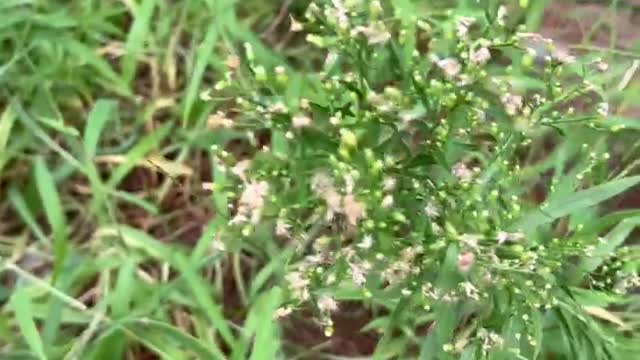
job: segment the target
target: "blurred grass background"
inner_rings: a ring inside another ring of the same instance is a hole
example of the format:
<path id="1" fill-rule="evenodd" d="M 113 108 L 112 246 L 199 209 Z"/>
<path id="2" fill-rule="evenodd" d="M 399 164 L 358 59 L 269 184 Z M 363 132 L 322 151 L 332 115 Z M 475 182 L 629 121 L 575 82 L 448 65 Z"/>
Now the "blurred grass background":
<path id="1" fill-rule="evenodd" d="M 229 56 L 240 56 L 243 43 L 249 43 L 264 66 L 286 63 L 300 71 L 314 64 L 303 39 L 288 32 L 290 14 L 301 19 L 306 1 L 162 0 L 5 0 L 0 3 L 0 252 L 2 259 L 0 294 L 0 354 L 3 359 L 97 359 L 194 358 L 271 359 L 283 347 L 301 358 L 312 358 L 322 351 L 341 352 L 308 321 L 300 318 L 282 332 L 269 316 L 280 306 L 280 288 L 270 286 L 270 278 L 283 275 L 284 258 L 275 242 L 238 249 L 223 257 L 211 248 L 216 228 L 214 198 L 201 185 L 212 181 L 225 182 L 220 173 L 214 173 L 213 145 L 224 146 L 236 137 L 208 130 L 207 118 L 223 101 L 202 102 L 199 94 L 223 78 Z M 640 59 L 640 4 L 636 1 L 559 2 L 536 0 L 512 16 L 521 16 L 527 28 L 555 39 L 557 45 L 592 58 L 602 57 L 611 67 L 600 75 L 610 86 L 606 90 L 615 113 L 609 121 L 625 127 L 607 139 L 622 171 L 634 172 L 640 147 L 635 130 L 640 129 L 640 83 L 636 74 Z M 359 326 L 336 331 L 346 355 L 366 355 L 376 338 L 358 333 Z M 591 135 L 572 134 L 571 142 L 558 146 L 568 159 L 582 142 L 593 142 Z M 620 209 L 640 206 L 640 195 L 630 194 L 613 206 Z M 462 13 L 472 0 L 449 4 Z M 358 322 L 358 314 L 342 322 Z"/>

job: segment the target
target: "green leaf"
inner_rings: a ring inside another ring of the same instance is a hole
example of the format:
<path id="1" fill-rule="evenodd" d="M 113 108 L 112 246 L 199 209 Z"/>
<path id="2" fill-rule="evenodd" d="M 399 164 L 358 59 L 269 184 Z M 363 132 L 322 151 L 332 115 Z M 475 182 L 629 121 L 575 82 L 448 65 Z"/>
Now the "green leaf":
<path id="1" fill-rule="evenodd" d="M 114 189 L 145 155 L 158 147 L 160 143 L 169 133 L 172 127 L 172 123 L 168 122 L 159 128 L 154 132 L 145 137 L 126 154 L 126 161 L 122 162 L 113 172 L 107 184 L 110 189 Z"/>
<path id="2" fill-rule="evenodd" d="M 255 334 L 250 360 L 275 359 L 280 348 L 279 333 L 277 322 L 273 320 L 272 315 L 280 305 L 282 300 L 282 290 L 277 287 L 261 296 L 252 307 L 247 318 L 245 329 L 251 334 Z"/>
<path id="3" fill-rule="evenodd" d="M 562 218 L 575 212 L 598 204 L 631 188 L 640 182 L 640 176 L 635 176 L 616 180 L 584 190 L 575 193 L 563 198 L 556 198 L 546 206 L 532 212 L 521 219 L 511 228 L 530 231 L 539 226 L 550 223 L 559 218 Z"/>
<path id="4" fill-rule="evenodd" d="M 587 257 L 581 259 L 580 269 L 584 272 L 590 272 L 594 270 L 608 257 L 613 255 L 617 247 L 621 246 L 628 237 L 637 226 L 640 226 L 640 216 L 635 216 L 623 220 L 606 235 L 603 242 L 599 244 L 593 252 L 591 256 Z"/>
<path id="5" fill-rule="evenodd" d="M 173 259 L 173 254 L 177 254 L 177 250 L 159 241 L 143 231 L 127 226 L 121 225 L 116 226 L 106 226 L 99 229 L 96 233 L 96 237 L 113 237 L 122 241 L 124 245 L 131 249 L 140 251 L 157 260 L 169 262 Z"/>
<path id="6" fill-rule="evenodd" d="M 378 360 L 387 358 L 389 353 L 392 351 L 391 344 L 392 346 L 392 334 L 395 328 L 399 323 L 406 309 L 409 304 L 410 299 L 404 297 L 399 300 L 389 318 L 389 321 L 385 330 L 383 336 L 380 340 L 373 355 L 373 360 Z"/>
<path id="7" fill-rule="evenodd" d="M 78 130 L 72 127 L 66 126 L 61 120 L 57 120 L 46 117 L 38 116 L 36 119 L 41 123 L 49 128 L 54 130 L 62 134 L 76 137 L 80 136 Z"/>
<path id="8" fill-rule="evenodd" d="M 67 237 L 67 225 L 65 216 L 53 176 L 47 167 L 42 157 L 38 157 L 35 162 L 35 178 L 37 187 L 47 219 L 53 231 L 54 247 L 54 262 L 53 281 L 55 282 L 61 270 L 67 255 L 68 250 Z"/>
<path id="9" fill-rule="evenodd" d="M 127 83 L 131 82 L 135 73 L 137 61 L 143 51 L 145 41 L 149 32 L 151 20 L 157 0 L 143 0 L 141 4 L 137 6 L 133 14 L 134 20 L 129 32 L 125 47 L 125 55 L 122 60 L 123 75 Z"/>
<path id="10" fill-rule="evenodd" d="M 14 312 L 18 327 L 22 335 L 33 353 L 41 360 L 45 360 L 48 358 L 45 354 L 43 343 L 34 321 L 33 314 L 31 307 L 31 300 L 26 293 L 26 288 L 20 287 L 14 291 L 10 301 L 10 306 Z"/>
<path id="11" fill-rule="evenodd" d="M 289 145 L 287 140 L 283 131 L 273 130 L 271 138 L 272 152 L 278 157 L 282 158 L 286 158 L 289 152 Z"/>
<path id="12" fill-rule="evenodd" d="M 228 197 L 226 191 L 227 183 L 227 172 L 225 168 L 220 164 L 218 159 L 214 158 L 212 160 L 212 168 L 214 183 L 214 188 L 212 192 L 213 199 L 216 209 L 218 216 L 222 217 L 225 219 L 229 219 Z"/>
<path id="13" fill-rule="evenodd" d="M 270 277 L 275 273 L 279 272 L 283 270 L 284 266 L 288 261 L 287 260 L 291 255 L 293 251 L 292 249 L 287 249 L 273 259 L 259 271 L 257 275 L 253 277 L 250 287 L 249 293 L 251 298 L 256 297 L 261 289 Z"/>
<path id="14" fill-rule="evenodd" d="M 7 106 L 7 107 L 0 117 L 0 152 L 5 151 L 14 121 L 15 121 L 15 114 L 13 111 L 12 106 Z"/>
<path id="15" fill-rule="evenodd" d="M 142 209 L 143 209 L 151 215 L 158 215 L 160 211 L 156 205 L 151 202 L 144 199 L 131 193 L 123 191 L 113 191 L 111 194 L 115 197 L 123 200 Z"/>
<path id="16" fill-rule="evenodd" d="M 225 357 L 220 349 L 216 347 L 208 347 L 196 338 L 170 324 L 150 319 L 136 319 L 125 322 L 124 325 L 139 336 L 144 337 L 150 333 L 154 333 L 154 338 L 164 338 L 176 343 L 180 348 L 196 354 L 199 359 L 225 359 Z M 133 322 L 132 326 L 127 324 Z"/>
<path id="17" fill-rule="evenodd" d="M 131 300 L 134 294 L 136 281 L 135 272 L 136 264 L 133 259 L 126 259 L 119 269 L 114 291 L 109 295 L 109 300 L 111 308 L 112 316 L 116 318 L 125 316 L 129 313 Z"/>
<path id="18" fill-rule="evenodd" d="M 196 301 L 208 317 L 212 326 L 217 330 L 228 345 L 232 346 L 234 342 L 233 336 L 222 312 L 221 307 L 214 302 L 213 297 L 208 285 L 203 280 L 194 269 L 191 263 L 184 256 L 176 256 L 175 261 L 175 265 L 185 279 Z"/>
<path id="19" fill-rule="evenodd" d="M 117 105 L 115 101 L 105 100 L 102 99 L 97 101 L 93 108 L 89 114 L 86 122 L 83 139 L 83 143 L 85 155 L 88 159 L 92 159 L 95 155 L 99 139 L 104 127 Z"/>
<path id="20" fill-rule="evenodd" d="M 9 200 L 11 204 L 22 220 L 28 227 L 38 240 L 44 244 L 50 245 L 50 241 L 40 226 L 35 219 L 24 198 L 21 193 L 17 191 L 13 186 L 9 188 L 8 194 Z"/>
<path id="21" fill-rule="evenodd" d="M 194 69 L 191 75 L 185 97 L 183 116 L 183 127 L 186 127 L 193 106 L 197 98 L 204 73 L 214 51 L 214 49 L 218 36 L 218 28 L 212 23 L 207 30 L 204 40 L 199 46 L 196 52 L 196 59 Z"/>

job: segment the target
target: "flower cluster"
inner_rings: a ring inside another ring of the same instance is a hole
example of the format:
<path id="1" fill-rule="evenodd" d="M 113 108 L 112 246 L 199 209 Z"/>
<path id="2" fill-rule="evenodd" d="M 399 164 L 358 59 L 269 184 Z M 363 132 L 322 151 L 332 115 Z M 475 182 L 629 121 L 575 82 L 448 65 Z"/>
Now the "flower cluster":
<path id="1" fill-rule="evenodd" d="M 322 68 L 302 78 L 309 86 L 292 98 L 285 80 L 300 75 L 281 66 L 270 71 L 256 64 L 247 45 L 246 62 L 256 84 L 256 91 L 247 92 L 235 103 L 237 118 L 231 121 L 221 112 L 209 118 L 216 127 L 250 130 L 249 141 L 257 150 L 251 161 L 228 157 L 225 161 L 239 180 L 227 233 L 249 240 L 265 227 L 285 246 L 296 247 L 286 279 L 291 301 L 276 316 L 287 316 L 296 305 L 314 302 L 324 324 L 331 327 L 331 313 L 340 310 L 339 294 L 390 307 L 403 300 L 407 311 L 435 312 L 445 306 L 465 309 L 465 315 L 455 325 L 477 340 L 455 343 L 456 333 L 440 346 L 444 352 L 459 352 L 475 347 L 484 354 L 500 348 L 535 352 L 542 311 L 552 309 L 564 296 L 562 283 L 569 259 L 586 255 L 599 239 L 580 236 L 580 229 L 568 229 L 551 236 L 523 225 L 527 215 L 536 205 L 527 191 L 541 177 L 531 172 L 532 158 L 526 155 L 572 127 L 606 128 L 603 121 L 609 109 L 594 84 L 578 79 L 573 67 L 577 59 L 553 49 L 553 42 L 539 35 L 508 29 L 508 9 L 501 5 L 493 16 L 473 17 L 448 16 L 406 20 L 378 2 L 335 0 L 309 6 L 305 19 L 291 19 L 291 32 L 308 31 L 306 40 L 327 55 Z M 588 174 L 606 162 L 608 154 L 593 152 L 576 177 L 576 186 L 589 185 Z M 504 334 L 495 319 L 506 319 L 527 335 L 527 344 Z M 545 86 L 523 87 L 519 77 L 543 79 Z M 270 139 L 264 150 L 254 138 L 257 133 L 268 134 Z M 577 115 L 574 106 L 578 100 L 583 110 Z M 445 326 L 437 317 L 432 326 Z M 591 64 L 597 72 L 604 65 Z"/>

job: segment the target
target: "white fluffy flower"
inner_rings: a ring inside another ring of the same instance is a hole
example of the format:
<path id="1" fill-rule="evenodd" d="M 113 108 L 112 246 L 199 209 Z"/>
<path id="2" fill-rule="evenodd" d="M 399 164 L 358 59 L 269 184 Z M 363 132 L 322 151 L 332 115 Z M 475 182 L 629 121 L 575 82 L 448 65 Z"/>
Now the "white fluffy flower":
<path id="1" fill-rule="evenodd" d="M 245 174 L 246 170 L 250 167 L 251 163 L 251 161 L 247 159 L 238 162 L 235 166 L 231 168 L 231 172 L 235 175 L 237 176 L 244 181 L 246 181 L 246 176 Z"/>
<path id="2" fill-rule="evenodd" d="M 437 218 L 440 214 L 439 208 L 432 202 L 428 202 L 424 209 L 426 215 L 430 218 Z"/>
<path id="3" fill-rule="evenodd" d="M 318 300 L 318 307 L 321 311 L 326 312 L 333 312 L 337 310 L 338 309 L 338 305 L 336 301 L 331 297 L 327 295 L 322 295 Z"/>
<path id="4" fill-rule="evenodd" d="M 470 17 L 461 17 L 457 19 L 456 24 L 456 32 L 458 37 L 461 38 L 465 38 L 467 35 L 470 27 L 475 23 L 475 19 Z"/>
<path id="5" fill-rule="evenodd" d="M 599 103 L 597 107 L 597 111 L 601 116 L 606 117 L 608 116 L 609 112 L 609 104 L 606 102 L 601 102 L 603 103 Z"/>
<path id="6" fill-rule="evenodd" d="M 447 59 L 438 60 L 436 63 L 438 67 L 440 67 L 445 74 L 446 76 L 451 78 L 454 77 L 459 74 L 462 68 L 461 65 L 456 59 L 452 58 L 445 58 Z"/>
<path id="7" fill-rule="evenodd" d="M 369 249 L 372 247 L 373 243 L 373 237 L 370 235 L 368 234 L 364 236 L 362 240 L 357 246 L 362 249 Z"/>
<path id="8" fill-rule="evenodd" d="M 394 189 L 396 184 L 396 180 L 394 178 L 390 177 L 386 177 L 383 181 L 383 190 L 388 192 Z"/>
<path id="9" fill-rule="evenodd" d="M 351 36 L 355 37 L 360 34 L 364 35 L 367 39 L 369 44 L 373 45 L 376 44 L 382 44 L 388 41 L 391 37 L 389 31 L 385 28 L 383 23 L 377 22 L 368 26 L 358 26 L 354 28 L 351 32 Z"/>
<path id="10" fill-rule="evenodd" d="M 221 128 L 229 128 L 233 127 L 233 122 L 231 119 L 227 118 L 225 114 L 223 112 L 219 111 L 214 114 L 210 115 L 207 119 L 207 123 L 208 127 L 212 129 Z"/>
<path id="11" fill-rule="evenodd" d="M 246 184 L 243 192 L 240 197 L 237 213 L 235 217 L 231 221 L 232 224 L 240 224 L 246 222 L 250 218 L 252 223 L 255 224 L 260 221 L 262 210 L 264 206 L 264 198 L 268 192 L 269 187 L 268 183 L 264 181 L 252 182 Z"/>
<path id="12" fill-rule="evenodd" d="M 478 290 L 474 285 L 467 281 L 460 284 L 460 285 L 464 292 L 467 297 L 477 301 L 478 299 L 479 301 L 479 295 Z"/>
<path id="13" fill-rule="evenodd" d="M 294 128 L 301 128 L 308 127 L 311 125 L 312 121 L 310 117 L 306 115 L 302 114 L 298 114 L 292 118 L 292 124 Z"/>
<path id="14" fill-rule="evenodd" d="M 358 220 L 365 216 L 365 206 L 363 202 L 357 201 L 353 195 L 349 194 L 344 197 L 343 202 L 343 210 L 349 224 L 354 226 L 357 225 Z"/>
<path id="15" fill-rule="evenodd" d="M 469 234 L 465 233 L 460 236 L 459 239 L 462 243 L 471 248 L 477 248 L 478 246 L 478 241 L 482 239 L 482 235 L 478 234 Z"/>
<path id="16" fill-rule="evenodd" d="M 299 32 L 303 30 L 303 25 L 291 16 L 290 17 L 290 25 L 291 23 L 290 30 L 292 32 Z"/>
<path id="17" fill-rule="evenodd" d="M 387 209 L 393 206 L 394 202 L 393 196 L 391 195 L 386 195 L 383 199 L 381 203 L 381 207 Z"/>
<path id="18" fill-rule="evenodd" d="M 502 244 L 509 241 L 516 241 L 520 240 L 524 238 L 524 234 L 518 232 L 516 233 L 510 233 L 503 231 L 499 231 L 497 234 L 496 238 L 499 244 Z"/>
<path id="19" fill-rule="evenodd" d="M 309 298 L 309 293 L 308 289 L 309 281 L 308 279 L 304 278 L 302 273 L 297 271 L 292 271 L 285 276 L 285 278 L 288 282 L 294 296 L 300 300 L 304 301 Z"/>
<path id="20" fill-rule="evenodd" d="M 505 26 L 506 23 L 507 9 L 504 5 L 502 5 L 498 8 L 496 20 L 499 25 L 501 26 Z"/>
<path id="21" fill-rule="evenodd" d="M 287 223 L 283 220 L 282 219 L 278 219 L 276 223 L 276 228 L 275 232 L 278 237 L 289 237 L 290 233 L 289 232 L 290 227 L 291 229 L 291 225 Z"/>
<path id="22" fill-rule="evenodd" d="M 282 318 L 287 316 L 292 313 L 292 309 L 289 307 L 284 306 L 286 307 L 281 307 L 276 310 L 273 317 L 276 318 Z"/>
<path id="23" fill-rule="evenodd" d="M 522 96 L 521 96 L 508 93 L 502 96 L 501 101 L 502 101 L 506 111 L 509 115 L 513 116 L 517 114 L 523 106 L 523 100 Z"/>

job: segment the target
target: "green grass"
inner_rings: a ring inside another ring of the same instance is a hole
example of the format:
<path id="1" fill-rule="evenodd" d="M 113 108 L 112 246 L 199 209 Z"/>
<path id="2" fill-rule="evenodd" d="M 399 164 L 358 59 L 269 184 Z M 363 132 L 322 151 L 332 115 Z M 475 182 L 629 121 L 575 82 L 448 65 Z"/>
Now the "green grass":
<path id="1" fill-rule="evenodd" d="M 293 70 L 284 100 L 289 105 L 319 86 L 304 76 L 305 69 L 319 62 L 301 38 L 286 39 L 287 17 L 270 36 L 262 36 L 280 10 L 281 1 L 190 0 L 178 1 L 156 0 L 5 0 L 0 2 L 0 215 L 0 359 L 137 359 L 150 352 L 163 359 L 276 359 L 296 355 L 299 344 L 291 344 L 272 314 L 286 302 L 283 279 L 294 251 L 258 229 L 252 242 L 235 239 L 222 254 L 215 246 L 229 218 L 230 193 L 202 191 L 203 182 L 213 182 L 220 190 L 232 187 L 212 146 L 224 147 L 234 139 L 246 139 L 244 132 L 215 132 L 207 128 L 207 116 L 228 105 L 228 98 L 201 101 L 200 93 L 225 78 L 227 56 L 239 54 L 245 67 L 243 43 L 251 44 L 258 63 L 268 68 L 281 63 Z M 610 254 L 613 246 L 636 240 L 633 231 L 638 223 L 638 211 L 619 211 L 600 218 L 591 207 L 631 188 L 637 183 L 637 119 L 629 115 L 617 115 L 610 120 L 629 129 L 604 138 L 591 132 L 569 134 L 546 160 L 530 167 L 532 183 L 543 172 L 555 169 L 558 183 L 549 207 L 526 217 L 527 226 L 542 225 L 571 214 L 571 228 L 583 223 L 591 234 L 602 234 L 611 241 L 596 250 L 596 255 Z M 419 332 L 407 325 L 414 320 L 427 324 L 432 318 L 407 319 L 402 306 L 382 299 L 370 301 L 360 294 L 346 292 L 335 297 L 358 301 L 375 314 L 369 326 L 384 333 L 373 358 L 387 358 L 411 348 L 429 359 L 430 346 L 454 333 L 456 320 L 448 309 L 436 309 L 436 334 L 423 342 Z M 640 55 L 640 46 L 617 53 L 615 30 L 608 47 L 588 52 L 586 56 L 603 56 L 612 67 L 599 78 L 610 85 L 603 91 L 622 110 L 638 106 L 640 83 L 634 80 L 622 89 L 618 85 Z M 575 170 L 566 165 L 580 152 L 578 144 L 604 142 L 620 166 L 617 172 L 601 170 L 598 187 L 577 191 L 559 175 Z M 589 360 L 590 324 L 566 307 L 553 315 L 564 328 L 561 334 L 574 334 L 581 342 L 541 332 L 538 340 L 573 348 Z M 601 309 L 601 317 L 613 316 L 636 330 L 640 327 L 640 298 L 623 299 L 594 292 L 579 301 Z M 530 13 L 521 11 L 532 31 L 540 24 L 544 3 L 531 1 Z M 283 132 L 273 132 L 271 142 L 273 152 L 283 159 L 291 153 Z M 416 9 L 411 1 L 392 1 L 400 17 Z M 582 259 L 579 265 L 592 270 L 601 264 L 596 259 Z M 621 344 L 637 350 L 637 338 L 616 338 Z M 290 8 L 300 18 L 306 6 L 294 0 Z M 187 235 L 185 225 L 203 228 L 200 236 Z M 237 77 L 237 88 L 250 89 L 250 80 Z M 307 349 L 312 359 L 324 356 L 319 350 Z M 475 5 L 469 1 L 459 3 L 461 12 Z M 623 306 L 623 310 L 606 310 L 610 305 Z M 581 48 L 593 48 L 586 38 Z M 612 1 L 612 10 L 625 2 Z M 539 328 L 546 319 L 536 319 Z"/>

